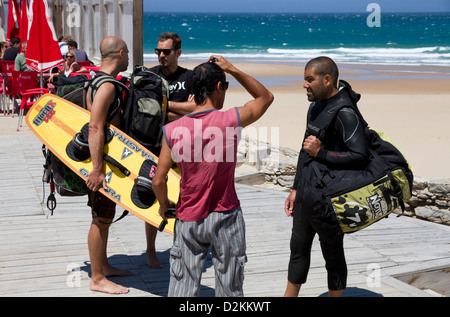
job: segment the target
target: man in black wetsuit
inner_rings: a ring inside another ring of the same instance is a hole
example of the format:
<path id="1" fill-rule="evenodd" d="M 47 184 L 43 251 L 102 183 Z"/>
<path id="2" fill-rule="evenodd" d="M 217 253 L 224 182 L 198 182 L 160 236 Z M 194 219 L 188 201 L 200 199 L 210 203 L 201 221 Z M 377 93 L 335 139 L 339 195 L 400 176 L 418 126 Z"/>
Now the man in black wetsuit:
<path id="1" fill-rule="evenodd" d="M 345 168 L 353 168 L 364 165 L 369 156 L 364 131 L 364 124 L 351 106 L 357 102 L 360 96 L 353 91 L 348 83 L 338 80 L 339 73 L 335 62 L 327 57 L 319 57 L 309 61 L 305 67 L 304 76 L 305 82 L 303 86 L 306 90 L 308 100 L 312 102 L 308 111 L 307 130 L 299 157 L 297 172 L 292 190 L 285 203 L 285 211 L 288 216 L 293 217 L 293 227 L 290 245 L 291 253 L 288 271 L 288 282 L 284 296 L 298 296 L 301 285 L 305 283 L 309 269 L 310 263 L 311 246 L 316 233 L 318 233 L 328 275 L 328 282 L 329 296 L 341 296 L 346 286 L 347 274 L 347 267 L 344 254 L 342 233 L 332 239 L 315 230 L 306 216 L 301 201 L 309 197 L 296 197 L 303 164 L 306 159 L 314 159 L 329 166 Z M 342 104 L 350 106 L 341 109 L 338 113 L 336 119 L 330 126 L 321 140 L 309 133 L 311 115 Z"/>
<path id="2" fill-rule="evenodd" d="M 168 81 L 169 87 L 169 99 L 167 115 L 167 121 L 170 122 L 176 120 L 184 115 L 192 112 L 196 105 L 191 90 L 191 83 L 192 71 L 178 65 L 178 59 L 181 54 L 181 46 L 182 40 L 176 33 L 164 32 L 158 37 L 157 48 L 155 48 L 155 52 L 158 56 L 159 65 L 149 69 L 164 78 Z M 145 226 L 147 245 L 147 265 L 151 268 L 157 269 L 163 267 L 156 255 L 155 242 L 157 231 L 156 227 L 146 223 Z"/>

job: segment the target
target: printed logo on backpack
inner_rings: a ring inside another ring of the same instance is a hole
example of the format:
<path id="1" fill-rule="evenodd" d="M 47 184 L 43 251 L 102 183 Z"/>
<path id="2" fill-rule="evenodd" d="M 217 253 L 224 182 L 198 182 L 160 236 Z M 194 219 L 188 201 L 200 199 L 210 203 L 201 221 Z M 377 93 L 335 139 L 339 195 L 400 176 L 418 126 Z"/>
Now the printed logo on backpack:
<path id="1" fill-rule="evenodd" d="M 386 176 L 368 185 L 352 191 L 331 197 L 330 200 L 338 219 L 341 228 L 344 233 L 354 232 L 369 226 L 379 220 L 386 217 L 395 209 L 401 206 L 401 201 L 406 201 L 411 198 L 411 194 L 408 179 L 402 170 L 398 169 L 391 173 L 393 178 Z M 397 192 L 395 184 L 396 182 L 400 188 L 401 192 Z"/>

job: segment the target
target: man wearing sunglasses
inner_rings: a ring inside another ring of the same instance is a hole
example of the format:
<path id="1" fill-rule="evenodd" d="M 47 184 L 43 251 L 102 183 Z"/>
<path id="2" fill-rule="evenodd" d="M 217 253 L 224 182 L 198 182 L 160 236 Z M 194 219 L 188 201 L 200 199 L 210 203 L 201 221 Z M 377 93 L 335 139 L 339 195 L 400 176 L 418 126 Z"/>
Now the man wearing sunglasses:
<path id="1" fill-rule="evenodd" d="M 158 37 L 157 48 L 155 48 L 155 52 L 158 56 L 159 65 L 149 69 L 167 80 L 169 84 L 169 101 L 167 113 L 167 121 L 169 122 L 180 118 L 184 115 L 192 112 L 195 107 L 195 104 L 191 90 L 191 81 L 192 71 L 178 65 L 178 59 L 181 54 L 181 46 L 182 40 L 177 34 L 169 32 L 164 32 Z M 157 232 L 157 228 L 146 223 L 145 228 L 147 244 L 147 265 L 151 268 L 158 269 L 162 267 L 160 262 L 156 255 L 155 242 Z"/>
<path id="2" fill-rule="evenodd" d="M 181 54 L 181 39 L 176 33 L 165 32 L 160 35 L 158 39 L 157 48 L 155 48 L 155 52 L 158 56 L 159 65 L 149 69 L 167 80 L 169 84 L 170 95 L 169 96 L 168 121 L 172 121 L 177 119 L 188 113 L 192 112 L 195 106 L 195 104 L 191 95 L 191 81 L 192 71 L 178 65 L 178 59 Z"/>
<path id="3" fill-rule="evenodd" d="M 167 209 L 175 204 L 168 199 L 167 192 L 166 176 L 175 160 L 181 173 L 180 194 L 176 207 L 176 218 L 173 245 L 170 251 L 170 279 L 168 296 L 190 297 L 199 295 L 200 285 L 205 259 L 210 246 L 215 272 L 215 296 L 243 296 L 244 267 L 246 260 L 245 225 L 239 200 L 234 185 L 234 176 L 236 164 L 236 156 L 241 129 L 256 121 L 266 112 L 273 100 L 273 94 L 255 79 L 239 70 L 221 56 L 213 55 L 208 61 L 194 68 L 193 73 L 193 88 L 196 106 L 193 112 L 163 127 L 164 138 L 156 172 L 153 178 L 153 190 L 160 204 L 159 214 L 165 219 Z M 253 98 L 241 106 L 222 111 L 227 89 L 226 73 L 234 77 Z"/>

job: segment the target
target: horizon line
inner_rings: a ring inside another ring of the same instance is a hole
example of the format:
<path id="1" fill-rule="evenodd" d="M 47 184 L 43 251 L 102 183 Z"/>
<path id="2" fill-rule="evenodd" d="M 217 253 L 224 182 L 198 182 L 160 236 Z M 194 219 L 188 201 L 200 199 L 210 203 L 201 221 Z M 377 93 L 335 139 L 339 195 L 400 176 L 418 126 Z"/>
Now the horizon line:
<path id="1" fill-rule="evenodd" d="M 342 11 L 322 12 L 318 12 L 310 11 L 312 12 L 305 11 L 281 12 L 260 11 L 262 12 L 250 11 L 191 11 L 149 11 L 144 10 L 143 13 L 187 13 L 185 14 L 192 13 L 199 13 L 206 14 L 204 13 L 217 14 L 227 14 L 231 13 L 238 14 L 267 14 L 265 13 L 272 14 L 299 14 L 297 13 L 304 14 L 355 14 L 370 13 L 370 11 Z M 425 14 L 438 13 L 450 13 L 450 9 L 447 11 L 381 11 L 382 14 L 402 14 L 421 13 Z"/>

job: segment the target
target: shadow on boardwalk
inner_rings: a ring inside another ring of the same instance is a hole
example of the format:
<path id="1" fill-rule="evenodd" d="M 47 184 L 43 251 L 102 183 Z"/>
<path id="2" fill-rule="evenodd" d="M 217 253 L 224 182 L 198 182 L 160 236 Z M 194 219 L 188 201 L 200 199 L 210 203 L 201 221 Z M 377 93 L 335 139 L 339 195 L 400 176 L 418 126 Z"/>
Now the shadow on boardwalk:
<path id="1" fill-rule="evenodd" d="M 41 202 L 48 194 L 48 185 L 43 186 L 41 178 L 43 161 L 40 142 L 26 126 L 16 133 L 17 118 L 1 116 L 0 121 L 0 237 L 0 296 L 40 296 L 44 297 L 109 296 L 89 291 L 90 266 L 87 245 L 87 235 L 91 220 L 85 197 L 56 197 L 58 204 L 53 216 L 48 215 L 48 210 Z M 450 268 L 450 227 L 404 217 L 390 217 L 366 229 L 345 237 L 346 256 L 349 270 L 348 286 L 343 295 L 349 297 L 389 297 L 430 296 L 438 294 L 431 292 L 424 292 L 393 277 L 419 271 L 430 271 L 437 267 Z M 282 191 L 237 184 L 238 195 L 244 212 L 246 224 L 248 262 L 245 268 L 244 294 L 250 297 L 278 297 L 283 295 L 286 284 L 291 224 L 291 219 L 285 216 L 283 208 L 287 193 Z M 130 288 L 129 296 L 166 297 L 169 278 L 169 252 L 173 237 L 165 233 L 158 234 L 156 246 L 159 257 L 165 268 L 159 270 L 149 269 L 145 263 L 145 242 L 144 223 L 132 214 L 111 227 L 108 248 L 109 261 L 115 266 L 132 271 L 134 275 L 130 277 L 114 278 L 114 281 Z M 309 297 L 326 296 L 326 274 L 319 244 L 315 241 L 312 251 L 312 261 L 308 281 L 302 288 L 301 295 Z M 201 296 L 207 297 L 214 296 L 214 271 L 209 258 L 203 274 Z"/>

